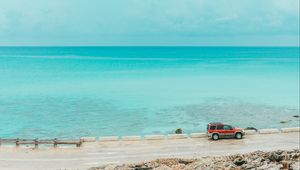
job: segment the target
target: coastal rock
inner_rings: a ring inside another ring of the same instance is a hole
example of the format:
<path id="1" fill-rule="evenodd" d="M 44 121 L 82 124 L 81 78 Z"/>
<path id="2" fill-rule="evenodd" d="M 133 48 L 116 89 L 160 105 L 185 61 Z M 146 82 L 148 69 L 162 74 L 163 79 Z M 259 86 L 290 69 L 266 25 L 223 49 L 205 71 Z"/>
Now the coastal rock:
<path id="1" fill-rule="evenodd" d="M 289 120 L 284 120 L 280 121 L 280 123 L 284 124 L 289 122 Z"/>
<path id="2" fill-rule="evenodd" d="M 195 161 L 186 159 L 185 160 L 181 160 L 177 161 L 181 164 L 184 164 L 185 165 L 193 163 Z"/>
<path id="3" fill-rule="evenodd" d="M 153 170 L 151 169 L 158 170 L 209 170 L 213 169 L 232 170 L 277 170 L 281 169 L 292 170 L 300 170 L 300 150 L 299 149 L 295 150 L 284 151 L 280 150 L 269 152 L 256 151 L 251 153 L 212 157 L 204 157 L 197 159 L 180 159 L 176 158 L 170 159 L 159 159 L 152 161 L 138 164 L 120 165 L 110 165 L 99 167 L 91 168 L 88 170 Z"/>
<path id="4" fill-rule="evenodd" d="M 247 127 L 243 130 L 255 130 L 257 133 L 258 129 L 254 127 L 253 127 Z"/>
<path id="5" fill-rule="evenodd" d="M 117 169 L 117 165 L 109 165 L 105 167 L 104 170 L 116 170 Z"/>
<path id="6" fill-rule="evenodd" d="M 274 152 L 277 153 L 275 154 L 282 155 L 284 151 L 280 150 Z"/>
<path id="7" fill-rule="evenodd" d="M 299 161 L 292 164 L 291 163 L 291 168 L 294 170 L 300 170 L 300 161 L 299 163 L 300 159 Z"/>
<path id="8" fill-rule="evenodd" d="M 262 165 L 262 158 L 260 157 L 251 162 L 254 167 L 258 167 Z"/>
<path id="9" fill-rule="evenodd" d="M 173 169 L 171 170 L 179 170 L 186 169 L 186 166 L 183 164 L 177 164 L 175 166 L 174 164 L 171 168 Z"/>
<path id="10" fill-rule="evenodd" d="M 197 161 L 194 163 L 194 169 L 197 170 L 204 170 L 205 168 L 205 170 L 209 168 L 206 167 L 206 163 L 201 159 Z M 209 164 L 211 163 L 209 161 L 205 161 Z"/>
<path id="11" fill-rule="evenodd" d="M 282 164 L 282 168 L 285 169 L 289 169 L 290 167 L 290 162 L 288 161 L 282 161 L 281 164 Z"/>
<path id="12" fill-rule="evenodd" d="M 241 158 L 236 159 L 234 163 L 234 164 L 238 166 L 242 166 L 243 164 L 247 163 L 247 161 L 240 157 Z"/>
<path id="13" fill-rule="evenodd" d="M 155 170 L 172 170 L 172 168 L 165 165 L 161 165 L 163 166 L 160 166 L 156 168 L 152 169 Z"/>
<path id="14" fill-rule="evenodd" d="M 224 165 L 224 167 L 229 167 L 231 164 L 229 162 L 225 162 Z"/>
<path id="15" fill-rule="evenodd" d="M 257 166 L 254 166 L 250 164 L 246 164 L 245 168 L 244 166 L 243 168 L 247 170 L 252 169 L 256 169 Z"/>
<path id="16" fill-rule="evenodd" d="M 273 163 L 269 164 L 264 164 L 264 165 L 257 168 L 257 170 L 280 170 L 281 166 L 279 165 L 277 165 Z"/>
<path id="17" fill-rule="evenodd" d="M 154 168 L 149 167 L 145 164 L 141 164 L 143 165 L 136 165 L 131 167 L 132 169 L 139 170 L 151 170 Z"/>
<path id="18" fill-rule="evenodd" d="M 283 160 L 283 156 L 276 153 L 273 153 L 268 157 L 270 161 L 274 161 L 279 162 Z"/>
<path id="19" fill-rule="evenodd" d="M 300 153 L 291 153 L 291 157 L 294 159 L 296 159 L 300 158 Z"/>

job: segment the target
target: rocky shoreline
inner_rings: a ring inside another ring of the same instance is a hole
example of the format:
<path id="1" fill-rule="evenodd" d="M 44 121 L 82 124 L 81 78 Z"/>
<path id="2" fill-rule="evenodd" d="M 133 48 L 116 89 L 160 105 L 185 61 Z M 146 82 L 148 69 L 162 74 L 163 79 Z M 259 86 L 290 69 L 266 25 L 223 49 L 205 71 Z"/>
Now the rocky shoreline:
<path id="1" fill-rule="evenodd" d="M 254 170 L 275 170 L 279 169 L 294 170 L 300 170 L 300 149 L 288 151 L 286 150 L 280 150 L 269 152 L 265 152 L 259 151 L 243 154 L 238 154 L 226 156 L 207 157 L 203 157 L 195 159 L 179 159 L 175 158 L 169 159 L 158 159 L 153 161 L 135 164 L 113 165 L 108 165 L 100 167 L 93 167 L 88 170 L 153 170 L 204 170 L 216 169 L 229 170 L 241 170 L 245 169 Z"/>

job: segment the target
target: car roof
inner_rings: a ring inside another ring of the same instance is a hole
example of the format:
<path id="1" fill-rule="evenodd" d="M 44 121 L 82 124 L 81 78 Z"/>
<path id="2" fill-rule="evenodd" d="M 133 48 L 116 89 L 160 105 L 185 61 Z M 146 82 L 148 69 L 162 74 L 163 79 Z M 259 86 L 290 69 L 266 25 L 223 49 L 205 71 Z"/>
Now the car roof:
<path id="1" fill-rule="evenodd" d="M 230 124 L 218 122 L 212 122 L 207 125 L 228 125 Z"/>
<path id="2" fill-rule="evenodd" d="M 218 122 L 211 122 L 208 124 L 222 124 L 224 123 Z"/>

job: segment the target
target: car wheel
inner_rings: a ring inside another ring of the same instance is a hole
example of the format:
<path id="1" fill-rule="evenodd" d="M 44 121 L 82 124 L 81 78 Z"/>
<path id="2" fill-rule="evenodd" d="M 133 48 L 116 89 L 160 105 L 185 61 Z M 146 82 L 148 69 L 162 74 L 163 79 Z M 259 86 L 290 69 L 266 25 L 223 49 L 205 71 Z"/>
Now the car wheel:
<path id="1" fill-rule="evenodd" d="M 213 134 L 212 137 L 213 140 L 218 140 L 219 139 L 219 135 L 217 134 Z"/>
<path id="2" fill-rule="evenodd" d="M 242 139 L 242 134 L 240 133 L 236 133 L 235 138 L 238 139 Z"/>

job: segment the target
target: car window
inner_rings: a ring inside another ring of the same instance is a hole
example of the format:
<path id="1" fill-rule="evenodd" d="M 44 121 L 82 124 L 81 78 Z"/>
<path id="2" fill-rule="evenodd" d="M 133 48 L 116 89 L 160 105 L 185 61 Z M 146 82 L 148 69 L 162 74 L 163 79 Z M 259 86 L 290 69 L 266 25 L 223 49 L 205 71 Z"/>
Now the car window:
<path id="1" fill-rule="evenodd" d="M 223 125 L 217 125 L 217 130 L 223 130 Z"/>
<path id="2" fill-rule="evenodd" d="M 224 130 L 232 130 L 232 127 L 228 125 L 224 125 Z"/>
<path id="3" fill-rule="evenodd" d="M 216 126 L 210 126 L 210 130 L 215 130 L 216 128 Z"/>

